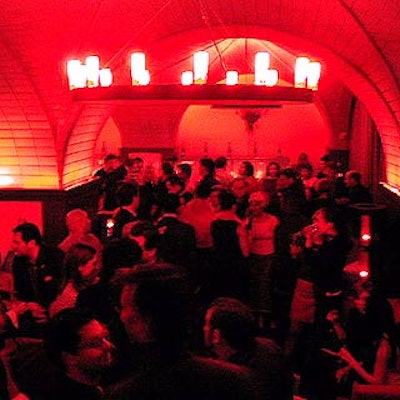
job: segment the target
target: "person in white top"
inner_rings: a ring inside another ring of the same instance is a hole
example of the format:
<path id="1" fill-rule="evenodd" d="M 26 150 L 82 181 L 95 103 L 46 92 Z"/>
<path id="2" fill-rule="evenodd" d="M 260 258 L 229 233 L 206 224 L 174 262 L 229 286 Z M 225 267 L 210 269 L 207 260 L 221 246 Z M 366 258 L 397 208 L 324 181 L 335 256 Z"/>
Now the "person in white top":
<path id="1" fill-rule="evenodd" d="M 274 232 L 279 223 L 278 218 L 266 212 L 265 209 L 268 205 L 270 199 L 268 193 L 261 191 L 257 191 L 250 194 L 249 201 L 249 210 L 250 216 L 244 220 L 239 229 L 239 233 L 240 241 L 243 253 L 247 258 L 249 278 L 249 298 L 251 307 L 260 314 L 260 324 L 265 324 L 271 311 L 271 293 L 272 289 L 271 278 L 272 266 L 274 251 Z"/>

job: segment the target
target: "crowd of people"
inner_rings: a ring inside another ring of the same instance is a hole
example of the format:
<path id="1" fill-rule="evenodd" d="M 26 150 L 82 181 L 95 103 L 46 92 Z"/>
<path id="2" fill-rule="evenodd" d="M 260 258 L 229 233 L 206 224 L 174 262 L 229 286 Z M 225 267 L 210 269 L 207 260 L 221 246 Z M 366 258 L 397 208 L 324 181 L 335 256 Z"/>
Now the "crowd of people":
<path id="1" fill-rule="evenodd" d="M 322 157 L 320 166 L 314 168 L 303 152 L 295 165 L 282 169 L 277 161 L 269 163 L 263 179 L 256 179 L 252 162 L 243 161 L 235 175 L 228 171 L 226 157 L 199 160 L 200 181 L 193 182 L 191 164 L 165 160 L 158 177 L 153 167 L 137 157 L 125 165 L 114 155 L 107 156 L 102 169 L 95 174 L 99 188 L 99 211 L 92 217 L 83 209 L 73 209 L 66 214 L 67 237 L 55 248 L 44 244 L 38 227 L 27 221 L 12 230 L 12 289 L 3 296 L 0 313 L 0 333 L 4 340 L 3 361 L 0 365 L 0 398 L 9 399 L 253 399 L 286 400 L 298 396 L 309 400 L 350 398 L 353 383 L 388 383 L 394 373 L 398 335 L 391 306 L 369 279 L 352 282 L 343 273 L 350 252 L 357 246 L 357 217 L 351 204 L 372 202 L 371 196 L 357 171 L 339 171 L 329 156 Z"/>

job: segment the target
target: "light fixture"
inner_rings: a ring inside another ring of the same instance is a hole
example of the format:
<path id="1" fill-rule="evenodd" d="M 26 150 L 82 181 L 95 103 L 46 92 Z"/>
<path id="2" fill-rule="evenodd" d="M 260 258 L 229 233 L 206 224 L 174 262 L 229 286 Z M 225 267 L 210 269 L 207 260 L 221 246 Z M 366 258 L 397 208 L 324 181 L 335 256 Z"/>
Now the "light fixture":
<path id="1" fill-rule="evenodd" d="M 68 61 L 67 62 L 67 74 L 69 85 L 70 90 L 76 89 L 77 88 L 84 88 L 86 85 L 86 69 L 85 65 L 82 65 L 80 60 L 70 60 Z"/>
<path id="2" fill-rule="evenodd" d="M 307 88 L 314 90 L 318 90 L 318 83 L 320 78 L 321 72 L 321 66 L 320 62 L 311 62 L 308 64 L 307 75 Z"/>
<path id="3" fill-rule="evenodd" d="M 299 57 L 296 59 L 295 66 L 295 75 L 294 79 L 295 81 L 294 83 L 295 87 L 302 88 L 306 87 L 306 82 L 308 74 L 308 68 L 310 61 L 308 57 Z"/>
<path id="4" fill-rule="evenodd" d="M 183 71 L 181 77 L 181 84 L 184 86 L 188 86 L 193 84 L 193 72 L 191 71 Z"/>
<path id="5" fill-rule="evenodd" d="M 270 62 L 270 56 L 268 52 L 257 52 L 255 55 L 255 79 L 254 81 L 255 85 L 264 85 L 266 84 L 267 76 L 267 71 L 269 70 Z"/>
<path id="6" fill-rule="evenodd" d="M 226 71 L 226 82 L 225 80 L 226 85 L 230 86 L 237 85 L 239 81 L 239 76 L 238 71 Z"/>
<path id="7" fill-rule="evenodd" d="M 148 84 L 150 81 L 150 76 L 149 71 L 146 70 L 146 55 L 142 52 L 135 52 L 131 54 L 131 73 L 132 85 L 139 85 Z M 142 83 L 147 81 L 148 79 L 148 83 Z"/>
<path id="8" fill-rule="evenodd" d="M 193 65 L 194 83 L 197 84 L 205 84 L 207 81 L 208 72 L 209 64 L 209 53 L 206 51 L 199 51 L 195 53 L 194 52 L 193 61 Z"/>
<path id="9" fill-rule="evenodd" d="M 369 214 L 362 214 L 361 217 L 360 238 L 360 245 L 364 247 L 368 247 L 371 243 L 372 238 L 371 233 L 371 215 Z"/>
<path id="10" fill-rule="evenodd" d="M 278 71 L 276 70 L 267 70 L 265 73 L 265 85 L 270 87 L 275 86 L 278 82 Z"/>
<path id="11" fill-rule="evenodd" d="M 138 76 L 138 84 L 142 86 L 149 85 L 150 81 L 150 74 L 149 70 L 143 70 Z"/>
<path id="12" fill-rule="evenodd" d="M 99 57 L 97 56 L 88 56 L 85 61 L 86 67 L 86 72 L 87 86 L 90 88 L 99 86 L 99 73 L 100 67 Z"/>
<path id="13" fill-rule="evenodd" d="M 100 86 L 105 87 L 110 87 L 113 82 L 113 76 L 110 68 L 104 68 L 100 70 Z"/>

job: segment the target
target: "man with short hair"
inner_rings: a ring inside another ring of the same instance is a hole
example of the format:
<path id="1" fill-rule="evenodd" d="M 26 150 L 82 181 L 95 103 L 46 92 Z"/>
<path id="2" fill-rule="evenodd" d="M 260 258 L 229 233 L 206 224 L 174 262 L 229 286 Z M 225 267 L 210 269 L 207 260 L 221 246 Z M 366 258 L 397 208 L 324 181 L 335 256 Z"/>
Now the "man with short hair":
<path id="1" fill-rule="evenodd" d="M 140 265 L 136 269 L 125 273 L 121 278 L 122 290 L 120 300 L 120 317 L 128 334 L 131 343 L 130 368 L 126 371 L 127 375 L 115 386 L 109 390 L 108 399 L 124 400 L 133 399 L 194 400 L 244 399 L 249 400 L 255 398 L 256 394 L 249 378 L 247 369 L 213 360 L 192 356 L 186 349 L 187 329 L 186 325 L 188 306 L 191 302 L 185 281 L 178 267 L 166 264 Z"/>
<path id="2" fill-rule="evenodd" d="M 256 337 L 257 329 L 256 322 L 251 310 L 237 299 L 222 297 L 215 300 L 210 306 L 205 316 L 204 333 L 204 339 L 205 343 L 215 355 L 217 359 L 230 362 L 241 366 L 245 366 L 251 370 L 252 377 L 255 381 L 263 399 L 280 400 L 289 400 L 293 399 L 291 374 L 285 361 L 281 350 L 274 341 L 264 338 Z"/>
<path id="3" fill-rule="evenodd" d="M 13 262 L 12 271 L 14 282 L 14 288 L 17 299 L 27 302 L 34 302 L 38 303 L 46 308 L 55 298 L 58 290 L 62 267 L 63 253 L 60 249 L 53 247 L 47 246 L 42 243 L 42 236 L 37 226 L 31 223 L 27 222 L 15 227 L 12 232 L 12 251 L 16 254 Z"/>
<path id="4" fill-rule="evenodd" d="M 49 322 L 43 345 L 39 343 L 29 343 L 21 347 L 12 360 L 13 371 L 17 385 L 32 399 L 51 400 L 57 399 L 64 400 L 103 400 L 103 382 L 114 364 L 114 346 L 109 340 L 109 333 L 106 327 L 95 319 L 94 315 L 89 311 L 73 308 L 66 308 L 59 313 Z"/>

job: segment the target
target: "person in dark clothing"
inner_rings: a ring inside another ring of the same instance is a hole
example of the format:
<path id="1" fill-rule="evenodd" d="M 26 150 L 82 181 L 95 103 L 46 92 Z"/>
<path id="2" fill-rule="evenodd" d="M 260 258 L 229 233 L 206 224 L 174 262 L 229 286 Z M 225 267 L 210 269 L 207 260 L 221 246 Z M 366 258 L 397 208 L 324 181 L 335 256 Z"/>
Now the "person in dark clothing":
<path id="1" fill-rule="evenodd" d="M 146 399 L 181 400 L 193 399 L 198 400 L 238 399 L 249 400 L 255 398 L 247 369 L 213 360 L 194 356 L 186 350 L 188 306 L 191 302 L 185 279 L 180 268 L 166 264 L 154 264 L 150 266 L 144 265 L 121 276 L 122 291 L 120 299 L 120 317 L 131 341 L 131 351 L 128 355 L 131 364 L 126 368 L 126 375 L 106 392 L 106 398 L 111 400 Z"/>
<path id="2" fill-rule="evenodd" d="M 117 207 L 116 192 L 119 183 L 123 181 L 127 175 L 127 171 L 124 165 L 121 164 L 119 157 L 113 154 L 108 154 L 104 160 L 104 167 L 94 173 L 94 177 L 99 179 L 99 191 L 100 193 L 99 210 L 112 211 Z"/>
<path id="3" fill-rule="evenodd" d="M 197 277 L 197 266 L 196 243 L 195 231 L 194 227 L 178 219 L 177 211 L 180 206 L 180 200 L 178 194 L 169 193 L 165 198 L 162 208 L 163 212 L 156 224 L 156 227 L 160 233 L 159 250 L 159 257 L 166 262 L 184 267 L 188 275 L 188 279 L 195 284 Z"/>
<path id="4" fill-rule="evenodd" d="M 205 317 L 204 334 L 205 343 L 214 353 L 218 359 L 226 361 L 249 368 L 253 378 L 263 399 L 280 400 L 288 400 L 293 398 L 291 373 L 285 360 L 282 351 L 273 340 L 257 337 L 257 327 L 255 319 L 250 309 L 238 300 L 231 298 L 218 298 L 209 307 Z"/>
<path id="5" fill-rule="evenodd" d="M 57 294 L 61 276 L 62 267 L 63 253 L 60 249 L 44 245 L 42 242 L 42 237 L 37 226 L 31 223 L 23 223 L 13 229 L 12 244 L 12 249 L 16 256 L 13 261 L 12 271 L 14 282 L 14 289 L 18 300 L 29 302 L 35 302 L 46 308 L 55 298 Z"/>
<path id="6" fill-rule="evenodd" d="M 52 400 L 56 399 L 65 400 L 103 400 L 103 381 L 113 365 L 115 360 L 113 344 L 108 341 L 108 329 L 96 320 L 90 312 L 70 308 L 62 311 L 56 315 L 54 319 L 50 321 L 45 337 L 44 343 L 30 343 L 20 347 L 14 356 L 12 362 L 13 375 L 19 388 L 33 400 Z"/>
<path id="7" fill-rule="evenodd" d="M 117 201 L 119 208 L 116 209 L 113 216 L 114 222 L 112 238 L 121 238 L 124 225 L 130 222 L 132 222 L 138 219 L 137 210 L 139 205 L 138 188 L 135 183 L 121 183 L 116 191 L 116 195 Z"/>

